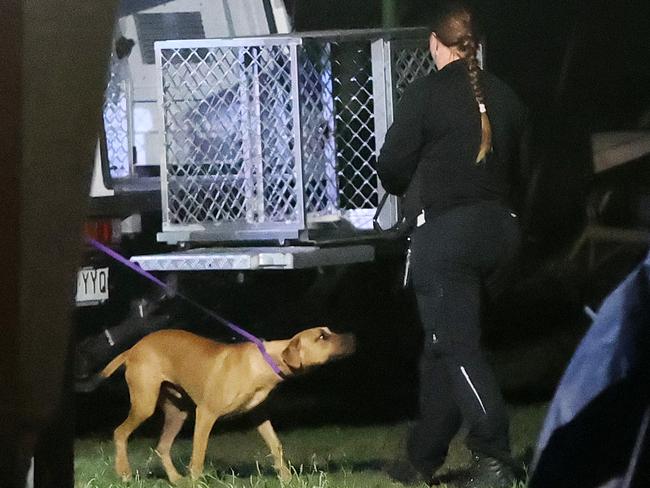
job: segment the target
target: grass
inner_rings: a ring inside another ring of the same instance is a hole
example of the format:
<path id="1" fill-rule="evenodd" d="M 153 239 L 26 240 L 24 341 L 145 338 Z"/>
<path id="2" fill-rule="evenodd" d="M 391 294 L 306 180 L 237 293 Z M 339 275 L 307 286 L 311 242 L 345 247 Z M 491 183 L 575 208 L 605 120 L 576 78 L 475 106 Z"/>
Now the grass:
<path id="1" fill-rule="evenodd" d="M 402 486 L 391 481 L 380 469 L 383 464 L 395 458 L 402 450 L 407 424 L 360 427 L 327 426 L 316 428 L 291 430 L 279 433 L 294 475 L 289 482 L 283 483 L 275 476 L 266 447 L 256 431 L 228 433 L 211 437 L 207 452 L 204 478 L 194 483 L 185 478 L 177 485 L 182 488 L 191 486 L 199 488 L 215 487 L 228 488 L 381 488 Z M 128 483 L 121 482 L 113 470 L 113 445 L 110 439 L 85 438 L 77 441 L 75 451 L 75 488 L 166 488 L 170 486 L 154 451 L 156 439 L 138 437 L 137 431 L 129 445 L 130 460 L 134 471 L 134 478 Z M 546 404 L 513 408 L 511 414 L 511 441 L 514 455 L 522 458 L 525 452 L 533 448 L 546 411 Z M 458 470 L 467 465 L 470 455 L 458 438 L 452 444 L 447 462 L 441 470 Z M 178 438 L 172 451 L 172 457 L 180 472 L 184 473 L 191 454 L 191 440 Z"/>

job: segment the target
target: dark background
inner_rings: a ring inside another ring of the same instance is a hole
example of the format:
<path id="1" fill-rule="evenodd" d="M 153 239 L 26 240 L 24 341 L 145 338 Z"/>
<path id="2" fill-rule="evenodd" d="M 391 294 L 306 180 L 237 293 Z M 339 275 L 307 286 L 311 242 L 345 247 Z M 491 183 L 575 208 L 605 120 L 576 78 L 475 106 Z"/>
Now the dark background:
<path id="1" fill-rule="evenodd" d="M 604 128 L 635 124 L 641 112 L 648 109 L 650 96 L 647 88 L 650 80 L 650 54 L 647 48 L 650 24 L 650 3 L 638 0 L 617 2 L 576 0 L 550 0 L 542 2 L 531 0 L 473 0 L 472 4 L 477 12 L 487 41 L 487 62 L 489 69 L 511 83 L 531 109 L 547 110 L 562 107 L 566 110 L 589 114 L 595 127 Z M 342 29 L 382 27 L 382 2 L 357 0 L 295 0 L 289 2 L 296 30 Z M 437 3 L 433 0 L 400 0 L 395 2 L 397 21 L 401 27 L 426 25 L 427 19 Z"/>
<path id="2" fill-rule="evenodd" d="M 477 12 L 485 34 L 487 68 L 508 82 L 520 96 L 530 110 L 529 133 L 526 156 L 532 181 L 526 211 L 530 233 L 539 243 L 535 252 L 543 255 L 557 253 L 582 229 L 589 190 L 598 182 L 591 171 L 590 133 L 601 131 L 650 128 L 650 52 L 646 45 L 650 39 L 650 2 L 631 0 L 617 2 L 578 0 L 552 0 L 541 2 L 533 0 L 469 0 Z M 383 1 L 362 1 L 296 0 L 290 3 L 296 30 L 309 30 L 380 27 L 386 19 Z M 436 4 L 433 0 L 395 0 L 394 26 L 424 26 Z M 619 184 L 647 187 L 647 170 L 637 168 L 613 173 L 624 173 Z M 640 170 L 644 181 L 636 180 Z M 620 213 L 616 219 L 625 219 Z"/>

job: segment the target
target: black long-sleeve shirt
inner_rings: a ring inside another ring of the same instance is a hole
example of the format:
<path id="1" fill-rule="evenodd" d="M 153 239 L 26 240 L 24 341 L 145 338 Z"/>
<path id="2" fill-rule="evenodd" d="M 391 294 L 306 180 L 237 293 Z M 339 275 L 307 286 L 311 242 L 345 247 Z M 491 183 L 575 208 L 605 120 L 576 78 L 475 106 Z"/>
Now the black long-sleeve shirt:
<path id="1" fill-rule="evenodd" d="M 482 163 L 476 164 L 481 138 L 480 114 L 471 86 L 465 61 L 459 60 L 446 65 L 443 69 L 413 82 L 406 89 L 396 111 L 393 124 L 388 131 L 377 164 L 378 175 L 384 188 L 391 194 L 402 195 L 408 190 L 411 210 L 406 209 L 407 218 L 425 208 L 435 215 L 454 207 L 489 200 L 498 200 L 508 204 L 513 183 L 518 172 L 519 144 L 525 117 L 524 107 L 514 92 L 503 82 L 489 72 L 481 71 L 479 79 L 483 88 L 487 113 L 491 123 L 493 151 Z"/>

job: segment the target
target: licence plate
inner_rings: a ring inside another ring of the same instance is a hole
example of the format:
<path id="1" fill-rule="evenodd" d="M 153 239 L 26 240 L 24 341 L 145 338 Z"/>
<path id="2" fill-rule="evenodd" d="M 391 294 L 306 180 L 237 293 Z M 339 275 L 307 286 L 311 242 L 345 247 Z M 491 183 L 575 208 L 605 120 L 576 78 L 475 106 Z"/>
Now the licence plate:
<path id="1" fill-rule="evenodd" d="M 88 268 L 83 268 L 78 271 L 77 285 L 76 302 L 79 305 L 94 305 L 108 300 L 109 296 L 108 280 L 109 276 L 109 268 Z"/>

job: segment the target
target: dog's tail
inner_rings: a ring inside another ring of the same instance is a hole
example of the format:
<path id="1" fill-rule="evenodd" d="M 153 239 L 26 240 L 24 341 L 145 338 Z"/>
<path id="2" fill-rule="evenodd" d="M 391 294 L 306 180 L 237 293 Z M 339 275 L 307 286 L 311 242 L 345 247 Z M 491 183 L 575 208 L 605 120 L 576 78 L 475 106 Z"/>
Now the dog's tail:
<path id="1" fill-rule="evenodd" d="M 123 352 L 117 356 L 111 361 L 108 364 L 100 373 L 101 378 L 106 378 L 110 376 L 126 361 L 129 350 Z"/>
<path id="2" fill-rule="evenodd" d="M 103 370 L 88 377 L 75 379 L 74 388 L 76 392 L 90 393 L 96 389 L 106 378 L 110 376 L 126 361 L 128 350 L 115 357 Z"/>

